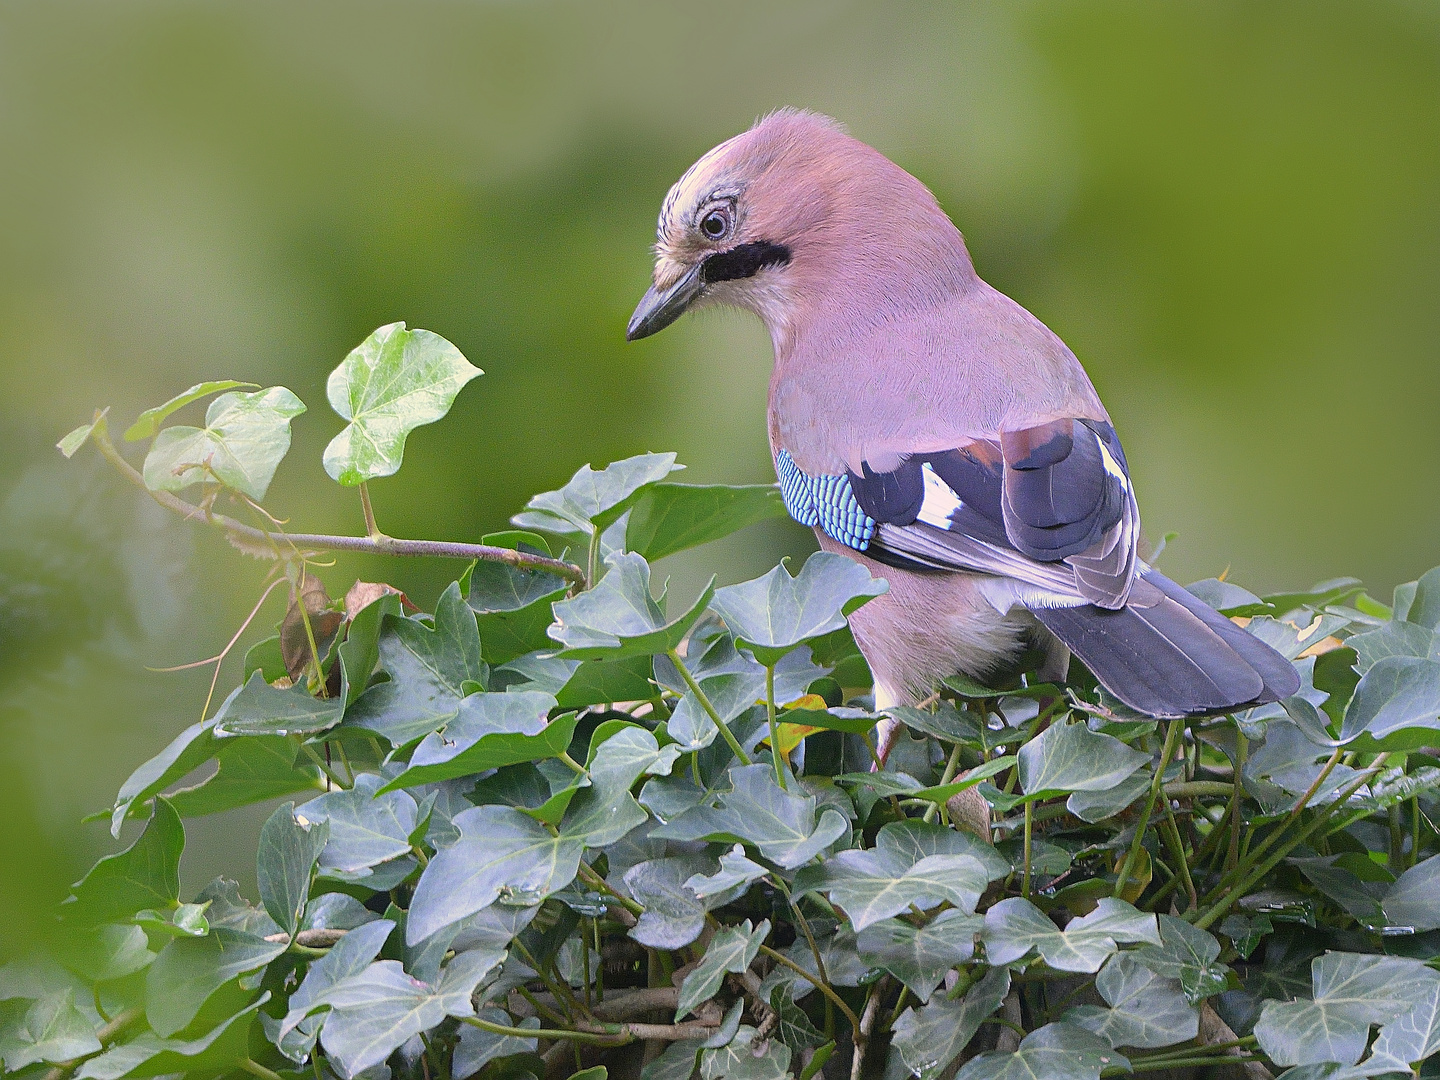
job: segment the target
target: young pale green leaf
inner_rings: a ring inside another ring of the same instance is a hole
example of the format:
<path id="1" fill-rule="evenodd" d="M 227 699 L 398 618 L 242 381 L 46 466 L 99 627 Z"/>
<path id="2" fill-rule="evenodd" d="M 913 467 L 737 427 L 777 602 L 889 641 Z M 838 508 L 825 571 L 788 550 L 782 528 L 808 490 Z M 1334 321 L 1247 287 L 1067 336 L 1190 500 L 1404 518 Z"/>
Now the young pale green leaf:
<path id="1" fill-rule="evenodd" d="M 756 1029 L 743 1024 L 729 1043 L 719 1048 L 702 1050 L 700 1057 L 700 1080 L 788 1080 L 791 1050 L 781 1039 L 761 1040 Z"/>
<path id="2" fill-rule="evenodd" d="M 597 586 L 569 600 L 553 604 L 554 623 L 547 632 L 565 648 L 559 655 L 574 659 L 610 659 L 663 652 L 678 646 L 709 604 L 714 593 L 713 578 L 690 609 L 676 619 L 667 621 L 662 605 L 652 598 L 649 590 L 650 568 L 642 556 L 627 552 L 607 559 L 609 571 Z"/>
<path id="3" fill-rule="evenodd" d="M 1155 916 L 1138 910 L 1122 900 L 1110 897 L 1102 898 L 1090 914 L 1071 920 L 1062 932 L 1045 914 L 1024 898 L 1014 897 L 999 901 L 986 912 L 986 926 L 982 934 L 987 957 L 992 964 L 1009 964 L 1035 950 L 1050 967 L 1063 971 L 1096 972 L 1121 943 L 1148 943 L 1158 946 L 1162 944 Z"/>
<path id="4" fill-rule="evenodd" d="M 124 441 L 131 442 L 153 437 L 159 432 L 161 423 L 173 413 L 187 405 L 213 393 L 244 388 L 258 388 L 258 384 L 228 379 L 198 383 L 161 405 L 145 410 L 124 433 Z"/>
<path id="5" fill-rule="evenodd" d="M 126 850 L 100 859 L 81 880 L 72 886 L 72 897 L 60 906 L 61 918 L 72 924 L 89 926 L 121 921 L 143 909 L 173 907 L 179 898 L 179 863 L 185 840 L 184 829 L 179 817 L 167 799 L 156 796 L 151 818 L 141 836 Z"/>
<path id="6" fill-rule="evenodd" d="M 330 834 L 318 861 L 322 867 L 351 875 L 411 852 L 411 834 L 418 824 L 417 803 L 407 791 L 379 793 L 384 778 L 371 774 L 360 774 L 353 789 L 332 791 L 301 806 L 296 815 L 309 822 L 326 824 Z"/>
<path id="7" fill-rule="evenodd" d="M 275 688 L 266 683 L 261 672 L 255 671 L 237 693 L 228 698 L 214 719 L 214 735 L 220 737 L 250 735 L 313 735 L 330 729 L 340 722 L 345 708 L 344 695 L 334 698 L 317 698 L 308 693 L 302 685 L 284 689 Z"/>
<path id="8" fill-rule="evenodd" d="M 652 831 L 652 837 L 682 840 L 708 839 L 753 844 L 763 857 L 787 869 L 804 864 L 850 830 L 846 817 L 830 807 L 824 810 L 817 825 L 815 796 L 800 796 L 780 789 L 774 779 L 773 767 L 764 763 L 730 769 L 732 790 L 721 794 L 719 806 L 697 805 Z"/>
<path id="9" fill-rule="evenodd" d="M 956 1075 L 956 1080 L 1098 1080 L 1102 1069 L 1119 1067 L 1129 1071 L 1128 1061 L 1110 1048 L 1106 1042 L 1085 1029 L 1066 1023 L 1050 1023 L 1028 1034 L 1014 1053 L 992 1052 L 982 1054 L 966 1063 Z"/>
<path id="10" fill-rule="evenodd" d="M 809 557 L 798 575 L 792 577 L 782 563 L 760 578 L 716 590 L 713 606 L 741 644 L 750 649 L 761 664 L 774 665 L 785 653 L 812 638 L 831 633 L 845 626 L 845 616 L 888 588 L 883 580 L 873 579 L 861 565 L 841 555 L 821 551 Z"/>
<path id="11" fill-rule="evenodd" d="M 1059 722 L 1052 725 L 1020 749 L 1018 767 L 1020 787 L 1029 797 L 1048 792 L 1099 791 L 1111 789 L 1149 762 L 1149 755 L 1133 749 L 1114 737 L 1090 731 L 1084 723 L 1070 724 Z"/>
<path id="12" fill-rule="evenodd" d="M 188 1026 L 211 995 L 230 980 L 263 967 L 287 950 L 286 941 L 270 942 L 258 936 L 224 927 L 213 927 L 205 937 L 176 938 L 165 945 L 146 973 L 146 1016 L 152 1029 L 162 1037 L 168 1037 Z"/>
<path id="13" fill-rule="evenodd" d="M 298 397 L 283 386 L 278 386 L 251 393 L 229 392 L 212 401 L 207 411 L 205 428 L 178 425 L 161 430 L 145 459 L 143 470 L 144 483 L 152 491 L 177 491 L 204 481 L 217 481 L 258 501 L 263 499 L 278 465 L 288 451 L 291 442 L 290 421 L 307 409 Z"/>
<path id="14" fill-rule="evenodd" d="M 563 488 L 534 496 L 526 505 L 527 514 L 518 515 L 512 520 L 523 528 L 536 527 L 548 532 L 591 534 L 595 528 L 603 529 L 621 515 L 638 493 L 683 467 L 675 464 L 675 453 L 644 454 L 614 462 L 602 470 L 593 470 L 588 464 L 579 469 Z"/>
<path id="15" fill-rule="evenodd" d="M 1181 919 L 1161 913 L 1157 918 L 1161 941 L 1159 946 L 1143 945 L 1129 954 L 1138 963 L 1160 976 L 1177 981 L 1189 1005 L 1198 1005 L 1202 999 L 1224 992 L 1227 988 L 1229 968 L 1219 962 L 1220 944 L 1211 934 Z"/>
<path id="16" fill-rule="evenodd" d="M 677 552 L 719 539 L 761 521 L 784 517 L 786 513 L 777 485 L 707 486 L 657 483 L 650 486 L 634 504 L 626 529 L 626 547 L 652 562 Z"/>
<path id="17" fill-rule="evenodd" d="M 327 446 L 322 460 L 327 473 L 340 484 L 350 486 L 395 473 L 401 466 L 406 438 L 415 428 L 438 421 L 447 414 L 460 390 L 483 372 L 469 363 L 456 347 L 440 336 L 424 329 L 407 330 L 403 321 L 380 327 L 346 356 L 327 381 L 327 398 L 337 414 L 350 422 Z"/>
<path id="18" fill-rule="evenodd" d="M 230 1071 L 249 1055 L 248 1035 L 254 1014 L 269 1000 L 271 994 L 267 990 L 256 1000 L 203 1035 L 191 1040 L 164 1039 L 146 1031 L 128 1042 L 113 1044 L 106 1052 L 84 1061 L 75 1074 L 76 1080 L 127 1080 L 131 1078 L 182 1075 L 215 1075 Z"/>
<path id="19" fill-rule="evenodd" d="M 437 985 L 426 984 L 406 973 L 398 961 L 382 960 L 318 993 L 313 1005 L 332 1007 L 321 1031 L 321 1044 L 350 1077 L 383 1061 L 408 1039 L 439 1024 L 448 1016 L 473 1016 L 471 993 L 482 978 L 494 967 L 493 953 L 468 952 L 457 955 L 441 973 Z"/>
<path id="20" fill-rule="evenodd" d="M 461 1024 L 459 1038 L 453 1053 L 451 1067 L 452 1075 L 459 1077 L 471 1077 L 492 1060 L 523 1053 L 535 1053 L 538 1039 L 509 1035 L 501 1035 L 467 1024 Z M 527 1017 L 517 1022 L 501 1009 L 481 1009 L 477 1014 L 479 1018 L 500 1026 L 538 1029 L 542 1025 L 539 1017 Z"/>
<path id="21" fill-rule="evenodd" d="M 450 584 L 437 602 L 433 630 L 416 619 L 385 615 L 379 639 L 380 664 L 390 679 L 372 686 L 357 698 L 346 714 L 345 728 L 356 728 L 379 734 L 398 747 L 434 732 L 458 713 L 467 681 L 487 686 L 489 671 L 482 657 L 476 618 L 466 606 L 457 583 Z"/>
<path id="22" fill-rule="evenodd" d="M 73 429 L 57 442 L 56 447 L 66 459 L 70 459 L 88 440 L 94 429 L 94 422 L 81 425 Z"/>
<path id="23" fill-rule="evenodd" d="M 975 934 L 984 926 L 984 917 L 953 909 L 941 913 L 929 924 L 919 927 L 898 918 L 886 919 L 867 927 L 859 933 L 857 944 L 861 957 L 869 963 L 884 968 L 906 985 L 920 1002 L 925 1003 L 951 968 L 972 958 L 974 951 Z"/>
<path id="24" fill-rule="evenodd" d="M 1346 710 L 1340 740 L 1347 741 L 1364 733 L 1377 740 L 1409 728 L 1440 729 L 1440 661 L 1412 656 L 1389 656 L 1376 662 L 1362 677 Z"/>
<path id="25" fill-rule="evenodd" d="M 1365 1051 L 1371 1024 L 1393 1021 L 1411 1010 L 1440 984 L 1440 975 L 1418 961 L 1395 957 L 1333 952 L 1315 958 L 1312 964 L 1312 1000 L 1266 1001 L 1253 1031 L 1263 1052 L 1279 1065 L 1300 1065 L 1333 1062 L 1353 1066 Z"/>
<path id="26" fill-rule="evenodd" d="M 983 864 L 969 855 L 932 854 L 912 864 L 905 856 L 892 849 L 881 847 L 868 850 L 849 849 L 835 854 L 820 867 L 808 868 L 797 876 L 795 894 L 827 890 L 832 903 L 844 911 L 856 932 L 908 909 L 911 905 L 924 910 L 948 901 L 967 913 L 972 912 L 989 879 Z"/>
<path id="27" fill-rule="evenodd" d="M 428 735 L 415 749 L 408 768 L 381 790 L 388 791 L 420 784 L 438 782 L 512 764 L 557 756 L 568 747 L 578 717 L 570 713 L 549 722 L 546 716 L 557 705 L 554 696 L 529 690 L 509 693 L 478 693 L 460 700 L 457 713 L 440 732 Z"/>
<path id="28" fill-rule="evenodd" d="M 438 852 L 426 868 L 416 888 L 406 925 L 407 942 L 415 945 L 446 926 L 491 905 L 504 894 L 506 902 L 528 906 L 563 888 L 574 878 L 585 844 L 581 839 L 553 835 L 535 820 L 507 806 L 479 806 L 456 815 L 453 823 L 462 835 L 453 845 Z"/>
<path id="29" fill-rule="evenodd" d="M 726 972 L 743 973 L 754 960 L 770 931 L 770 920 L 763 920 L 755 928 L 747 918 L 743 924 L 723 928 L 714 935 L 698 965 L 687 975 L 681 985 L 676 1014 L 677 1022 L 702 1002 L 709 1000 L 721 988 Z"/>
<path id="30" fill-rule="evenodd" d="M 985 1020 L 999 1008 L 1009 990 L 1011 973 L 1003 968 L 992 968 L 958 1000 L 939 999 L 919 1009 L 909 1008 L 894 1025 L 894 1045 L 911 1073 L 923 1080 L 933 1080 L 963 1051 Z"/>
<path id="31" fill-rule="evenodd" d="M 1199 1028 L 1199 1011 L 1182 993 L 1176 980 L 1162 977 L 1141 964 L 1134 953 L 1118 953 L 1108 960 L 1096 979 L 1096 987 L 1110 1008 L 1087 1005 L 1077 1006 L 1064 1013 L 1064 1021 L 1085 1028 L 1104 1039 L 1113 1047 L 1130 1047 L 1138 1049 L 1156 1049 L 1195 1038 Z"/>
<path id="32" fill-rule="evenodd" d="M 17 1025 L 0 1030 L 0 1054 L 7 1072 L 17 1072 L 27 1066 L 41 1062 L 58 1063 L 98 1052 L 102 1048 L 91 1021 L 75 1007 L 73 989 L 66 988 L 33 1001 Z"/>
<path id="33" fill-rule="evenodd" d="M 1409 927 L 1418 932 L 1440 929 L 1440 854 L 1419 862 L 1400 875 L 1382 901 L 1384 915 L 1391 925 Z"/>

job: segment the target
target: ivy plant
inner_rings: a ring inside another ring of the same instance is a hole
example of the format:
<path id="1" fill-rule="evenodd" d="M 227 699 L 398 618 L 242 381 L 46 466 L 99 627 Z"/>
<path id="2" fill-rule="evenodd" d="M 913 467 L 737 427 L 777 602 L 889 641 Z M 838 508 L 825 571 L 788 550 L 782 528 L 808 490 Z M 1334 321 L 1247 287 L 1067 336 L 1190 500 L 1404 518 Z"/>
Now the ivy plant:
<path id="1" fill-rule="evenodd" d="M 1397 589 L 1387 605 L 1347 578 L 1288 595 L 1258 596 L 1226 580 L 1195 582 L 1194 593 L 1293 660 L 1303 680 L 1294 698 L 1230 715 L 1158 723 L 1111 700 L 1076 661 L 1064 686 L 1039 682 L 1024 662 L 981 683 L 958 673 L 918 706 L 892 709 L 906 733 L 881 763 L 869 675 L 846 618 L 887 589 L 856 563 L 828 553 L 675 603 L 654 578 L 651 562 L 784 513 L 776 488 L 677 483 L 674 454 L 647 454 L 579 472 L 518 511 L 514 530 L 467 543 L 391 538 L 376 523 L 366 484 L 400 469 L 407 434 L 442 418 L 478 370 L 441 336 L 397 323 L 378 329 L 333 371 L 328 398 L 344 425 L 324 453 L 326 472 L 361 496 L 365 536 L 293 533 L 263 500 L 306 406 L 287 388 L 208 380 L 141 414 L 124 438 L 150 443 L 138 464 L 111 441 L 106 409 L 59 442 L 67 458 L 89 445 L 155 501 L 269 562 L 246 628 L 283 599 L 276 633 L 250 646 L 237 684 L 127 780 L 103 817 L 117 838 L 127 821 L 144 822 L 130 846 L 99 860 L 56 911 L 62 948 L 0 967 L 0 1054 L 6 1071 L 52 1080 L 107 1080 L 176 1075 L 284 1078 L 767 1080 L 829 1076 L 1091 1079 L 1128 1074 L 1195 1076 L 1217 1067 L 1297 1079 L 1432 1075 L 1440 1038 L 1440 739 L 1440 567 Z M 179 889 L 187 817 L 282 799 L 259 835 L 255 900 L 222 876 L 192 897 Z M 449 560 L 455 580 L 429 603 L 381 583 L 343 580 L 316 555 L 339 550 Z M 171 419 L 208 398 L 203 427 Z"/>

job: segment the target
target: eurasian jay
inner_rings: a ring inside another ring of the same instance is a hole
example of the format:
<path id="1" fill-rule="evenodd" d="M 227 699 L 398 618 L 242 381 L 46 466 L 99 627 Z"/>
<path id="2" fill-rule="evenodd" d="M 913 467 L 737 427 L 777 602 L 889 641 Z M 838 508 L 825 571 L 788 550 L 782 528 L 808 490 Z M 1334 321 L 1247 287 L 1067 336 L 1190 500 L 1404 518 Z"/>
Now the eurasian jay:
<path id="1" fill-rule="evenodd" d="M 1034 641 L 1047 648 L 1046 677 L 1062 677 L 1072 650 L 1115 697 L 1140 713 L 1163 718 L 1202 716 L 1281 699 L 1298 691 L 1298 673 L 1287 660 L 1138 558 L 1140 518 L 1124 452 L 1095 389 L 1072 351 L 1031 313 L 978 278 L 960 233 L 922 183 L 827 117 L 783 109 L 705 154 L 670 188 L 659 217 L 654 280 L 628 324 L 631 341 L 661 331 L 688 308 L 719 302 L 755 312 L 771 334 L 775 361 L 769 389 L 768 431 L 776 470 L 788 513 L 815 529 L 821 548 L 846 554 L 889 583 L 889 591 L 852 614 L 849 624 L 874 676 L 877 709 L 918 702 L 956 671 L 982 679 Z"/>

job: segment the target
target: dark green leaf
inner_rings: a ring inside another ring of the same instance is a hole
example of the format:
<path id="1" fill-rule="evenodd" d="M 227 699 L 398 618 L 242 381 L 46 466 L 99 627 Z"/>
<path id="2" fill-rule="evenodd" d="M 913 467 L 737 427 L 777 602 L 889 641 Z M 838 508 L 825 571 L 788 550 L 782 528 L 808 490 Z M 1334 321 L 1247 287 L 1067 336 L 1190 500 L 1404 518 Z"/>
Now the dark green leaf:
<path id="1" fill-rule="evenodd" d="M 217 771 L 198 784 L 177 790 L 167 798 L 182 817 L 202 816 L 307 791 L 324 790 L 325 783 L 318 768 L 306 762 L 297 764 L 295 744 L 287 738 L 276 736 L 249 736 L 216 740 Z"/>
<path id="2" fill-rule="evenodd" d="M 347 627 L 345 639 L 336 650 L 342 665 L 347 689 L 346 701 L 347 707 L 365 691 L 380 659 L 379 640 L 385 616 L 402 617 L 402 607 L 399 597 L 395 593 L 387 592 L 377 597 L 354 614 Z"/>
<path id="3" fill-rule="evenodd" d="M 721 988 L 726 972 L 740 973 L 745 971 L 754 960 L 770 931 L 770 921 L 764 920 L 754 928 L 748 919 L 740 925 L 722 928 L 712 938 L 700 962 L 682 981 L 675 1017 L 677 1021 L 703 1002 L 709 1000 Z"/>
<path id="4" fill-rule="evenodd" d="M 894 1025 L 894 1044 L 908 1069 L 922 1080 L 933 1080 L 962 1052 L 985 1020 L 999 1008 L 1009 990 L 1010 974 L 1005 968 L 992 968 L 958 1000 L 938 999 L 919 1009 L 909 1008 Z"/>
<path id="5" fill-rule="evenodd" d="M 929 924 L 919 927 L 898 918 L 890 918 L 866 927 L 858 936 L 858 948 L 863 960 L 888 971 L 906 985 L 920 1002 L 926 1003 L 949 969 L 973 957 L 975 936 L 984 925 L 984 917 L 953 909 L 941 913 Z"/>
<path id="6" fill-rule="evenodd" d="M 986 912 L 986 926 L 982 934 L 988 960 L 993 964 L 1008 964 L 1035 950 L 1050 967 L 1063 971 L 1096 972 L 1121 943 L 1148 943 L 1158 946 L 1162 944 L 1155 915 L 1139 911 L 1125 901 L 1110 897 L 1102 898 L 1090 914 L 1070 920 L 1063 932 L 1043 913 L 1025 898 L 1013 897 L 999 902 Z"/>
<path id="7" fill-rule="evenodd" d="M 329 823 L 320 822 L 307 827 L 296 820 L 293 803 L 287 802 L 275 810 L 260 831 L 257 866 L 260 897 L 268 913 L 282 929 L 293 936 L 305 908 L 316 863 L 329 835 Z"/>
<path id="8" fill-rule="evenodd" d="M 1149 755 L 1130 748 L 1114 737 L 1093 732 L 1083 723 L 1072 724 L 1057 722 L 1022 747 L 1019 753 L 1019 784 L 1026 795 L 1032 796 L 1047 792 L 1103 791 L 1114 787 L 1150 761 Z"/>
<path id="9" fill-rule="evenodd" d="M 463 1023 L 459 1032 L 459 1040 L 453 1053 L 452 1072 L 455 1077 L 463 1079 L 476 1073 L 486 1064 L 494 1059 L 522 1053 L 534 1053 L 537 1047 L 538 1039 L 507 1035 L 500 1035 Z M 476 1015 L 480 1018 L 501 1026 L 539 1029 L 541 1025 L 538 1017 L 526 1017 L 517 1023 L 500 1009 L 482 1009 Z"/>
<path id="10" fill-rule="evenodd" d="M 552 523 L 538 526 L 544 531 L 562 533 L 572 531 L 589 534 L 596 525 L 602 529 L 617 518 L 639 491 L 663 479 L 678 468 L 673 453 L 660 454 L 643 454 L 612 463 L 603 470 L 595 471 L 588 464 L 579 469 L 563 488 L 535 496 L 526 505 L 526 509 L 535 513 L 534 517 L 548 517 Z M 532 517 L 523 514 L 516 517 L 515 523 L 527 528 Z"/>
<path id="11" fill-rule="evenodd" d="M 479 693 L 461 700 L 457 715 L 447 723 L 443 731 L 428 735 L 414 751 L 408 769 L 385 786 L 384 791 L 465 776 L 508 765 L 552 757 L 566 750 L 578 719 L 571 713 L 547 722 L 548 713 L 557 706 L 555 698 L 545 693 L 527 691 L 508 693 Z"/>
<path id="12" fill-rule="evenodd" d="M 214 400 L 207 409 L 205 428 L 174 426 L 161 430 L 142 465 L 145 484 L 151 490 L 178 491 L 197 483 L 216 480 L 256 500 L 263 500 L 276 468 L 289 449 L 291 440 L 290 421 L 305 411 L 305 405 L 288 389 L 278 386 L 251 393 L 229 392 Z"/>
<path id="13" fill-rule="evenodd" d="M 91 1021 L 74 1006 L 74 990 L 66 989 L 45 996 L 33 1002 L 15 1027 L 0 1030 L 0 1054 L 7 1072 L 16 1072 L 30 1065 L 41 1062 L 59 1063 L 99 1051 L 101 1046 Z"/>
<path id="14" fill-rule="evenodd" d="M 662 605 L 652 598 L 649 590 L 650 568 L 641 556 L 625 552 L 607 559 L 608 572 L 598 585 L 574 598 L 553 604 L 554 624 L 549 627 L 549 635 L 565 647 L 561 655 L 573 659 L 616 659 L 627 656 L 662 652 L 677 647 L 708 606 L 714 591 L 713 578 L 692 607 L 674 620 L 667 621 Z"/>
<path id="15" fill-rule="evenodd" d="M 73 896 L 61 906 L 61 915 L 67 922 L 90 926 L 123 920 L 141 909 L 171 907 L 177 902 L 179 890 L 179 860 L 184 847 L 184 829 L 179 817 L 166 799 L 156 796 L 151 818 L 141 836 L 125 851 L 102 858 L 72 889 Z"/>
<path id="16" fill-rule="evenodd" d="M 136 1080 L 143 1077 L 198 1074 L 203 1075 L 227 1072 L 248 1056 L 248 1034 L 255 1014 L 270 998 L 268 991 L 256 1000 L 203 1035 L 191 1040 L 162 1039 L 146 1031 L 129 1042 L 113 1044 L 106 1052 L 83 1063 L 75 1075 L 78 1080 Z"/>
<path id="17" fill-rule="evenodd" d="M 714 607 L 740 642 L 751 649 L 759 663 L 775 664 L 784 654 L 809 639 L 836 631 L 845 625 L 845 616 L 888 588 L 881 579 L 873 579 L 861 565 L 841 555 L 821 552 L 812 555 L 794 578 L 782 563 L 762 577 L 715 591 Z"/>
<path id="18" fill-rule="evenodd" d="M 285 689 L 278 689 L 267 684 L 261 672 L 256 670 L 238 693 L 228 698 L 214 719 L 214 733 L 217 737 L 251 735 L 311 735 L 328 730 L 339 723 L 344 713 L 345 701 L 343 696 L 331 699 L 317 698 L 308 693 L 303 684 Z"/>
<path id="19" fill-rule="evenodd" d="M 1440 661 L 1408 656 L 1390 656 L 1376 662 L 1362 677 L 1346 712 L 1340 738 L 1347 741 L 1364 732 L 1378 740 L 1403 729 L 1414 727 L 1430 729 L 1440 727 Z"/>
<path id="20" fill-rule="evenodd" d="M 722 538 L 759 521 L 784 517 L 786 512 L 776 485 L 727 486 L 723 485 L 697 486 L 656 482 L 634 504 L 626 530 L 626 547 L 652 562 L 671 554 Z"/>
<path id="21" fill-rule="evenodd" d="M 168 942 L 146 973 L 146 1015 L 152 1029 L 159 1035 L 167 1038 L 188 1026 L 212 993 L 234 978 L 263 967 L 287 950 L 287 942 L 269 942 L 257 936 L 223 927 L 213 927 L 207 936 L 195 938 L 179 938 Z"/>
<path id="22" fill-rule="evenodd" d="M 258 384 L 227 379 L 200 383 L 173 397 L 162 405 L 145 410 L 124 433 L 124 440 L 131 442 L 153 437 L 159 432 L 161 423 L 170 415 L 187 405 L 213 393 L 248 387 L 258 388 Z"/>
<path id="23" fill-rule="evenodd" d="M 407 330 L 403 321 L 380 327 L 349 354 L 327 379 L 327 397 L 336 414 L 351 422 L 327 445 L 323 458 L 326 472 L 339 483 L 350 486 L 395 473 L 401 466 L 406 438 L 417 427 L 438 421 L 447 414 L 460 390 L 472 379 L 482 374 L 449 341 L 425 329 Z"/>
<path id="24" fill-rule="evenodd" d="M 628 894 L 646 909 L 629 935 L 646 947 L 672 950 L 684 947 L 698 938 L 704 927 L 706 911 L 717 905 L 698 896 L 688 883 L 715 866 L 714 859 L 701 854 L 696 854 L 646 861 L 631 867 L 624 873 L 624 884 Z"/>
<path id="25" fill-rule="evenodd" d="M 1400 875 L 1383 899 L 1383 910 L 1386 918 L 1392 925 L 1409 927 L 1421 932 L 1440 928 L 1440 856 L 1433 856 L 1416 864 Z"/>
<path id="26" fill-rule="evenodd" d="M 936 854 L 912 863 L 906 853 L 881 841 L 877 849 L 840 851 L 822 865 L 804 870 L 796 879 L 795 895 L 813 891 L 828 891 L 832 903 L 844 910 L 856 932 L 913 906 L 925 910 L 947 901 L 966 912 L 972 912 L 989 879 L 983 864 L 969 855 Z"/>
<path id="27" fill-rule="evenodd" d="M 791 986 L 787 984 L 774 987 L 770 992 L 769 1003 L 776 1016 L 775 1036 L 793 1051 L 801 1051 L 823 1045 L 827 1040 L 825 1035 L 815 1027 L 805 1012 L 795 1003 Z"/>
<path id="28" fill-rule="evenodd" d="M 1065 1012 L 1064 1020 L 1090 1030 L 1114 1047 L 1131 1047 L 1139 1049 L 1156 1049 L 1195 1038 L 1199 1028 L 1199 1010 L 1182 993 L 1176 980 L 1163 977 L 1142 962 L 1135 953 L 1118 953 L 1107 961 L 1096 980 L 1096 988 L 1111 1008 L 1082 1005 Z"/>
<path id="29" fill-rule="evenodd" d="M 649 680 L 651 661 L 649 656 L 639 654 L 612 661 L 587 661 L 580 664 L 556 695 L 559 707 L 566 709 L 579 708 L 589 705 L 641 700 L 655 696 L 656 690 Z M 555 659 L 554 664 L 576 664 L 573 660 Z"/>
<path id="30" fill-rule="evenodd" d="M 259 671 L 267 682 L 274 682 L 288 675 L 280 643 L 279 634 L 260 640 L 246 652 L 244 660 L 244 676 L 247 681 L 253 672 Z"/>
<path id="31" fill-rule="evenodd" d="M 212 720 L 191 725 L 174 738 L 165 749 L 135 770 L 121 787 L 111 814 L 111 835 L 118 838 L 123 822 L 137 803 L 142 803 L 210 759 L 216 753 L 217 741 L 212 734 L 213 718 Z M 243 688 L 237 688 L 229 697 L 237 696 Z"/>

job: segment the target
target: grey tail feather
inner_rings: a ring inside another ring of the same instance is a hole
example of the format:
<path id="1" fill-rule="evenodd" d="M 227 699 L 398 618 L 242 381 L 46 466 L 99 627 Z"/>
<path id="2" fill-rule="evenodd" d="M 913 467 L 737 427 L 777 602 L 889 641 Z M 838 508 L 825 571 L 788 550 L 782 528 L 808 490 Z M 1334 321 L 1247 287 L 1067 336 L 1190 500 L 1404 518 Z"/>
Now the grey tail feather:
<path id="1" fill-rule="evenodd" d="M 1299 676 L 1291 662 L 1152 568 L 1142 575 L 1160 593 L 1159 601 L 1143 608 L 1134 602 L 1116 611 L 1092 606 L 1033 609 L 1034 616 L 1079 657 L 1108 691 L 1134 710 L 1163 719 L 1219 713 L 1282 699 L 1299 690 Z"/>

